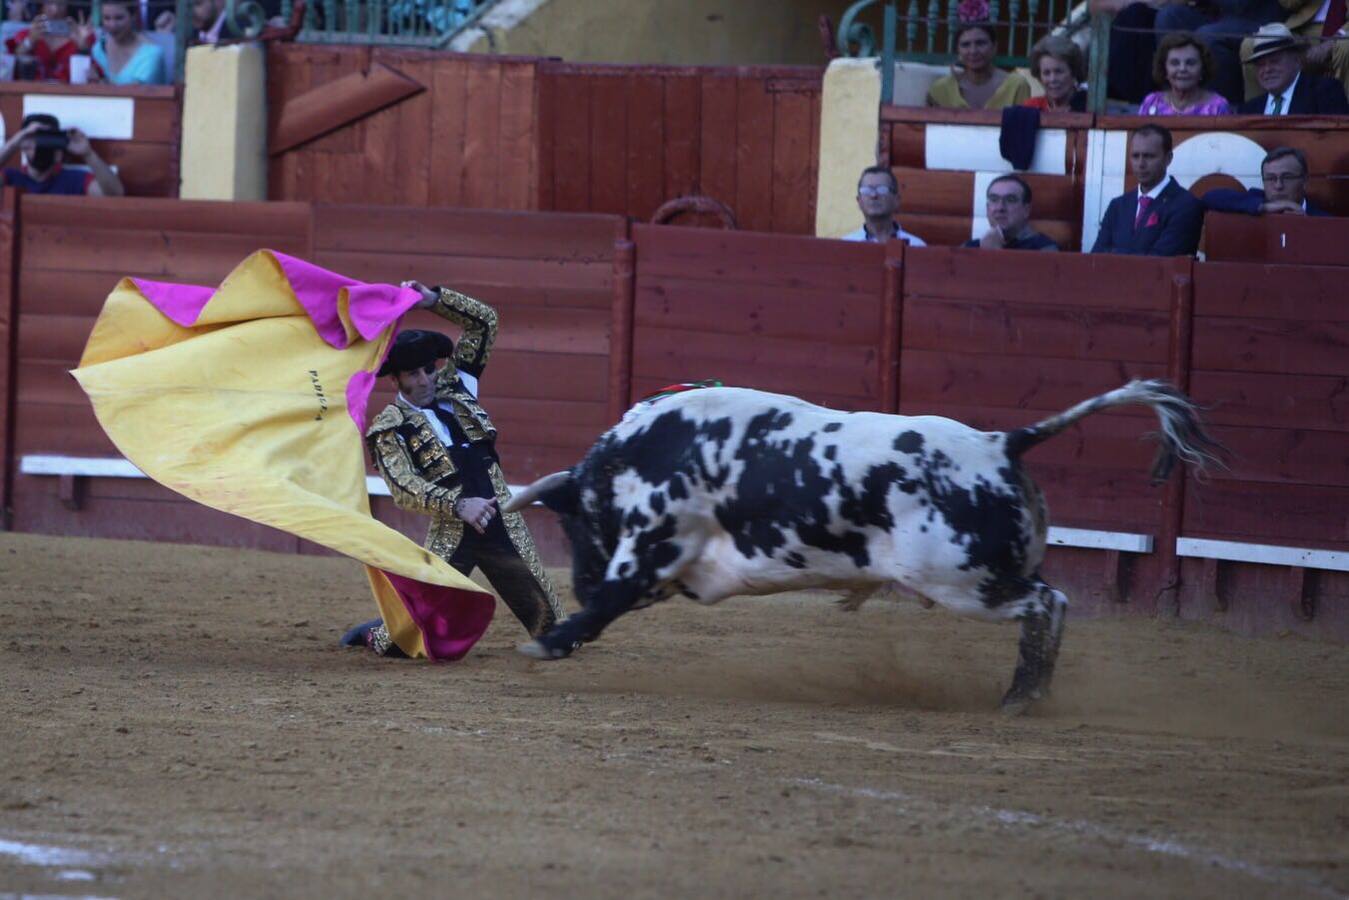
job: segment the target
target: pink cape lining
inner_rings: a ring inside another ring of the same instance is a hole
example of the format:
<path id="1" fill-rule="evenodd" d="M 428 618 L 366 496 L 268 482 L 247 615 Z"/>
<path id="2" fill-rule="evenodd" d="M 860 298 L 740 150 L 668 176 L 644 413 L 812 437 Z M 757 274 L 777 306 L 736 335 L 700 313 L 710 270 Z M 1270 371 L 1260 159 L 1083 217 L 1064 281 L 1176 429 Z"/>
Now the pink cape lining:
<path id="1" fill-rule="evenodd" d="M 307 313 L 320 337 L 335 349 L 345 349 L 350 343 L 340 317 L 339 300 L 341 291 L 346 289 L 348 318 L 357 334 L 366 341 L 376 339 L 385 328 L 393 327 L 395 335 L 402 315 L 421 299 L 416 291 L 392 285 L 362 283 L 276 251 L 259 251 L 269 254 L 283 271 L 298 302 Z M 462 658 L 486 632 L 495 611 L 495 600 L 488 594 L 427 583 L 382 570 L 420 631 L 429 659 L 451 661 Z M 140 293 L 171 321 L 182 327 L 192 328 L 217 289 L 132 278 Z M 367 407 L 376 379 L 376 370 L 353 373 L 345 389 L 349 413 L 360 434 L 364 433 Z"/>

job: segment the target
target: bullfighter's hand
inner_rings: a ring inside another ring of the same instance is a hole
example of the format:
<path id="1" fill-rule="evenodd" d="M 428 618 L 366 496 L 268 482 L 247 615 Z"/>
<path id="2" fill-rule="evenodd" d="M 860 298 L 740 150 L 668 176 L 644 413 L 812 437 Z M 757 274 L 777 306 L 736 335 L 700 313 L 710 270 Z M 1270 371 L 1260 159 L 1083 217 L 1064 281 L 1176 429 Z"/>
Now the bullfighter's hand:
<path id="1" fill-rule="evenodd" d="M 472 497 L 459 500 L 455 509 L 460 518 L 480 533 L 484 533 L 492 520 L 497 515 L 496 500 Z"/>
<path id="2" fill-rule="evenodd" d="M 418 281 L 414 280 L 408 280 L 401 283 L 401 287 L 413 290 L 418 292 L 422 299 L 417 305 L 417 308 L 424 309 L 428 309 L 435 305 L 438 298 L 437 292 Z"/>

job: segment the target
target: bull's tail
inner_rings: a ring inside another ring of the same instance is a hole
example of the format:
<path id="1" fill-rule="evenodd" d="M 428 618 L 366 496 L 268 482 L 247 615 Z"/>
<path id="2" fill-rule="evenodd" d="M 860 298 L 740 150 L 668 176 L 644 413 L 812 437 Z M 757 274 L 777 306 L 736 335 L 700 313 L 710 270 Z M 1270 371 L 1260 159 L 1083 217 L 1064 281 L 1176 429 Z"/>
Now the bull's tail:
<path id="1" fill-rule="evenodd" d="M 1223 465 L 1219 454 L 1225 449 L 1207 433 L 1200 419 L 1196 405 L 1177 389 L 1163 380 L 1134 380 L 1124 386 L 1078 404 L 1065 411 L 1027 427 L 1007 432 L 1006 451 L 1009 458 L 1015 459 L 1034 446 L 1056 435 L 1083 418 L 1106 408 L 1135 404 L 1150 406 L 1158 416 L 1161 431 L 1157 436 L 1160 446 L 1151 473 L 1154 485 L 1165 481 L 1179 459 L 1200 474 L 1211 464 Z"/>

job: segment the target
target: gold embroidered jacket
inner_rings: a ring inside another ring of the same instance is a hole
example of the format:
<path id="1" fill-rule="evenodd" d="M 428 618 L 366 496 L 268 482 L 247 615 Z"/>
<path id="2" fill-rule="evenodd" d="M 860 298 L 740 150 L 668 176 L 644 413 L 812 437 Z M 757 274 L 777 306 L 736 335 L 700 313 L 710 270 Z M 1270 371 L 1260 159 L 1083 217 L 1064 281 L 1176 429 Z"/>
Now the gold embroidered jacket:
<path id="1" fill-rule="evenodd" d="M 428 413 L 403 401 L 401 396 L 374 419 L 366 435 L 371 454 L 398 508 L 430 515 L 431 522 L 424 547 L 448 561 L 462 540 L 465 524 L 453 510 L 463 488 L 449 452 L 426 420 Z M 436 399 L 443 407 L 451 409 L 469 441 L 495 440 L 497 431 L 476 395 L 476 383 L 487 363 L 498 329 L 498 315 L 490 306 L 458 292 L 442 287 L 431 311 L 462 328 L 452 361 L 436 374 Z M 543 587 L 558 619 L 562 617 L 561 607 L 520 512 L 503 514 L 503 523 L 517 552 Z M 502 505 L 511 495 L 499 464 L 493 460 L 488 472 L 498 501 Z"/>

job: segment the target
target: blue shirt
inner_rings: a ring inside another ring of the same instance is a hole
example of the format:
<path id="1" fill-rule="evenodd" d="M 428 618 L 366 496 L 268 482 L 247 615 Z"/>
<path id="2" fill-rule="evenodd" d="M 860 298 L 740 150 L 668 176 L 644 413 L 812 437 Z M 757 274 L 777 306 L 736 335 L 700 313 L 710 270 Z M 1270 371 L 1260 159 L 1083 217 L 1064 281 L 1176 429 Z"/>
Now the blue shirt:
<path id="1" fill-rule="evenodd" d="M 95 180 L 92 172 L 68 169 L 57 165 L 54 172 L 47 179 L 40 181 L 33 178 L 24 170 L 9 168 L 3 169 L 3 182 L 5 186 L 14 187 L 25 192 L 41 194 L 76 195 L 85 195 Z"/>

